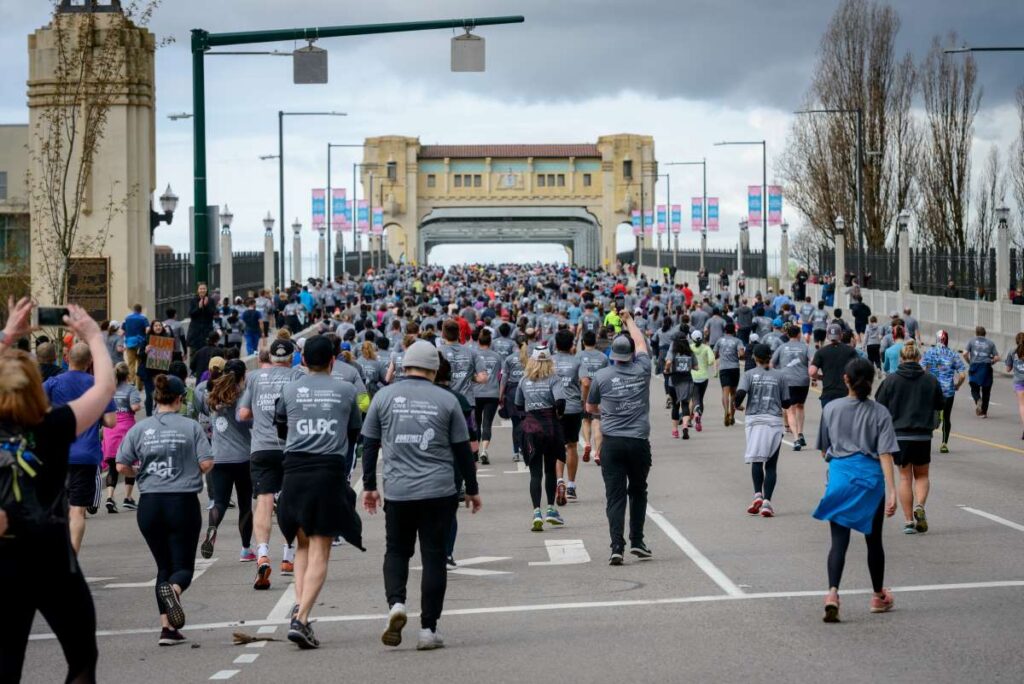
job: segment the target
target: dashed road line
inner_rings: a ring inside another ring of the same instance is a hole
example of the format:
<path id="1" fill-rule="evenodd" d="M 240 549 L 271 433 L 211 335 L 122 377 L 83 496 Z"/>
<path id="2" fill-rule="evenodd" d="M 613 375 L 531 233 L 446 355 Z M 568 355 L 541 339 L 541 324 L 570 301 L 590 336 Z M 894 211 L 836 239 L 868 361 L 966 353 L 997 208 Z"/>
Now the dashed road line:
<path id="1" fill-rule="evenodd" d="M 661 514 L 648 505 L 646 513 L 648 518 L 658 525 L 667 536 L 706 574 L 728 595 L 735 597 L 743 596 L 744 592 L 700 551 L 675 527 Z"/>
<path id="2" fill-rule="evenodd" d="M 245 653 L 247 654 L 242 654 L 235 658 L 232 664 L 250 664 L 256 661 L 260 654 L 256 653 Z M 266 643 L 266 641 L 258 643 Z"/>
<path id="3" fill-rule="evenodd" d="M 962 510 L 990 520 L 1021 532 L 1024 532 L 1024 526 L 991 513 L 986 512 L 981 510 L 966 506 L 961 505 L 957 507 Z"/>
<path id="4" fill-rule="evenodd" d="M 545 544 L 549 557 L 549 561 L 535 562 L 530 562 L 529 566 L 547 566 L 581 564 L 589 563 L 591 558 L 586 550 L 583 540 L 577 539 L 555 539 L 553 540 L 545 540 Z"/>
<path id="5" fill-rule="evenodd" d="M 219 559 L 215 558 L 207 559 L 197 558 L 195 563 L 195 567 L 192 582 L 193 584 Z M 145 588 L 155 586 L 157 580 L 153 579 L 145 582 L 120 583 L 104 584 L 103 589 Z"/>
<path id="6" fill-rule="evenodd" d="M 212 680 L 227 680 L 232 678 L 242 670 L 236 669 L 232 669 L 230 670 L 222 670 L 217 672 L 208 679 Z"/>

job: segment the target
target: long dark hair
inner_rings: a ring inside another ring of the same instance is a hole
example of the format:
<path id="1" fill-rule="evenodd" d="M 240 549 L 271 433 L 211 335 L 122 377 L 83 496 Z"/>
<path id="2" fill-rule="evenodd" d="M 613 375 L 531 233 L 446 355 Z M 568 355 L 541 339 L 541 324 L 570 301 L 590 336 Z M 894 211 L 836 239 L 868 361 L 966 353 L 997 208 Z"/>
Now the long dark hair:
<path id="1" fill-rule="evenodd" d="M 855 394 L 858 400 L 865 401 L 870 394 L 872 389 L 875 369 L 873 365 L 865 359 L 858 358 L 850 361 L 845 367 L 844 372 L 848 386 Z"/>
<path id="2" fill-rule="evenodd" d="M 1024 332 L 1018 332 L 1015 338 L 1016 346 L 1015 354 L 1017 359 L 1024 361 Z"/>

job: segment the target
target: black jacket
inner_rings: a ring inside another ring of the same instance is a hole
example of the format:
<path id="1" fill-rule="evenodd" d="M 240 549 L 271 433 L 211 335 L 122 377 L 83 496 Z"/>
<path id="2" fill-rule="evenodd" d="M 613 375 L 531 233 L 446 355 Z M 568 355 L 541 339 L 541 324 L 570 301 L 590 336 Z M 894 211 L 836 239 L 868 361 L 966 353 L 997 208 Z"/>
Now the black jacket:
<path id="1" fill-rule="evenodd" d="M 901 363 L 896 372 L 887 376 L 876 392 L 875 400 L 889 409 L 897 436 L 929 434 L 937 427 L 936 411 L 944 408 L 944 398 L 937 379 L 926 371 L 917 363 Z"/>

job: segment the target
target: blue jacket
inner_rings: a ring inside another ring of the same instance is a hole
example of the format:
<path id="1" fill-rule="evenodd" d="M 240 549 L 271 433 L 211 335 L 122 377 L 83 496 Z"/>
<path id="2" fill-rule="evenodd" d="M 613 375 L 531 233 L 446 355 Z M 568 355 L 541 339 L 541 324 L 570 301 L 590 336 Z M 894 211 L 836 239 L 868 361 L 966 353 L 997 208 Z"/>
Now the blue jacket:
<path id="1" fill-rule="evenodd" d="M 129 349 L 134 349 L 144 346 L 145 340 L 145 332 L 150 323 L 147 317 L 140 313 L 133 312 L 126 317 L 123 323 L 123 327 L 125 339 L 125 347 Z"/>

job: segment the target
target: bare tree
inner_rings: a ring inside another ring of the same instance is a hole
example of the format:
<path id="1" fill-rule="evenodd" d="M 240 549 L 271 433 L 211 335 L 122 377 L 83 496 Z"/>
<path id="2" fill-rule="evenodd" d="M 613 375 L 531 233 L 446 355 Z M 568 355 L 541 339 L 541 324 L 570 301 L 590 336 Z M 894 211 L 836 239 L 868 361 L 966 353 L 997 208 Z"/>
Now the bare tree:
<path id="1" fill-rule="evenodd" d="M 806 267 L 809 272 L 820 273 L 832 270 L 833 263 L 821 263 L 821 256 L 822 250 L 829 250 L 833 248 L 833 241 L 827 238 L 825 233 L 810 226 L 803 226 L 793 232 L 790 241 L 790 257 L 797 265 Z"/>
<path id="2" fill-rule="evenodd" d="M 910 111 L 915 85 L 915 68 L 910 54 L 898 59 L 894 45 L 901 19 L 889 4 L 864 0 L 842 0 L 821 40 L 814 81 L 803 102 L 806 108 L 862 110 L 864 125 L 863 191 L 866 246 L 873 248 L 882 247 L 893 232 L 896 214 L 913 203 L 916 140 L 919 134 Z M 794 121 L 778 171 L 785 183 L 788 199 L 828 241 L 835 217 L 842 215 L 849 226 L 856 226 L 856 199 L 857 147 L 855 113 L 799 115 Z M 846 231 L 848 243 L 854 244 L 856 230 Z"/>
<path id="3" fill-rule="evenodd" d="M 975 218 L 970 230 L 969 243 L 973 248 L 986 251 L 994 247 L 993 240 L 998 222 L 994 211 L 1005 202 L 1009 183 L 997 146 L 993 144 L 986 158 L 974 204 Z"/>
<path id="4" fill-rule="evenodd" d="M 981 89 L 977 82 L 977 63 L 970 54 L 962 57 L 944 53 L 942 42 L 935 36 L 930 52 L 920 68 L 920 80 L 927 120 L 919 165 L 922 200 L 916 212 L 924 243 L 941 248 L 964 250 L 967 246 L 971 172 L 971 152 L 974 120 L 981 101 Z M 948 35 L 948 44 L 957 45 L 956 33 Z"/>
<path id="5" fill-rule="evenodd" d="M 1017 136 L 1011 148 L 1009 161 L 1008 165 L 1018 212 L 1016 226 L 1011 225 L 1011 239 L 1014 245 L 1024 250 L 1024 84 L 1017 88 L 1016 103 L 1019 120 Z"/>

